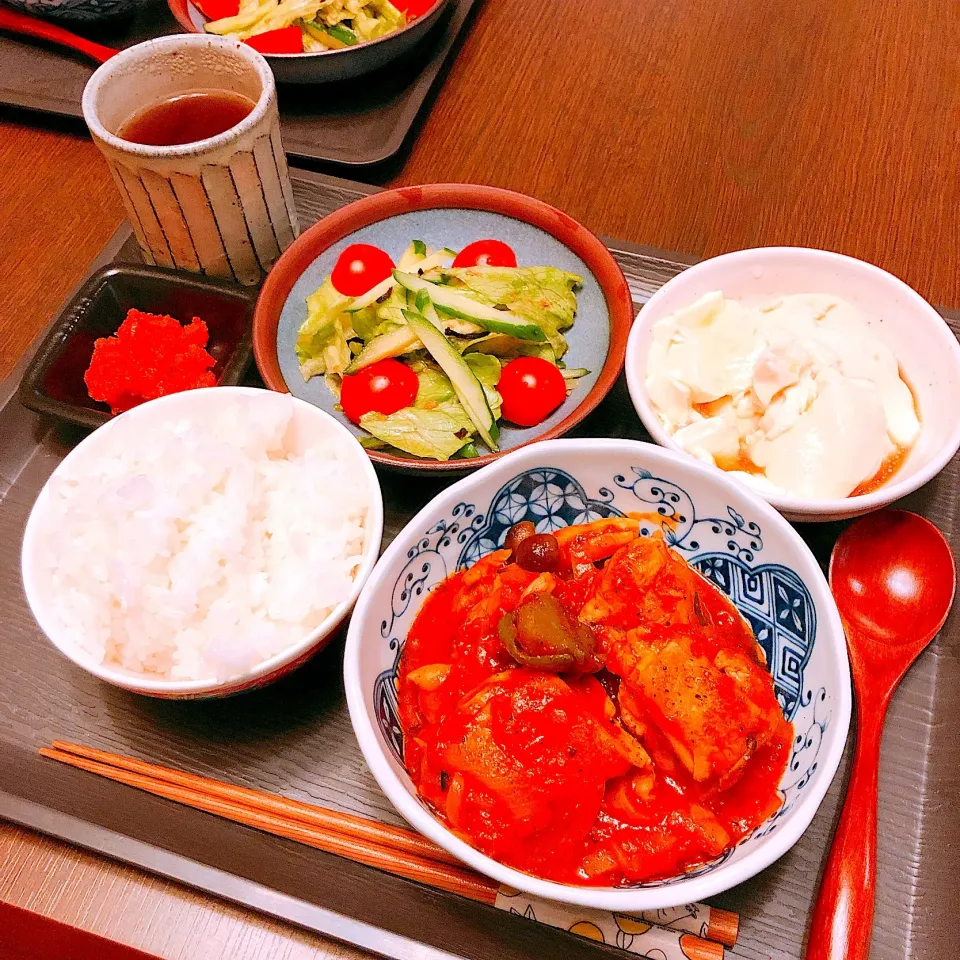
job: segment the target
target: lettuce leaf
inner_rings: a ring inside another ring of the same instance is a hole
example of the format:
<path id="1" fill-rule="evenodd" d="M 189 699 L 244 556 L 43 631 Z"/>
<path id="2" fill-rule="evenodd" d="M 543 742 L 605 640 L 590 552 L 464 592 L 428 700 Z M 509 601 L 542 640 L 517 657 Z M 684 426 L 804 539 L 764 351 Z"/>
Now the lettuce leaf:
<path id="1" fill-rule="evenodd" d="M 455 430 L 465 430 L 471 435 L 475 433 L 474 425 L 457 397 L 451 381 L 433 360 L 420 357 L 406 363 L 417 376 L 419 381 L 418 393 L 413 408 L 428 411 L 441 411 L 456 425 Z"/>
<path id="2" fill-rule="evenodd" d="M 350 316 L 342 311 L 351 299 L 338 294 L 328 278 L 307 300 L 308 316 L 298 332 L 295 349 L 303 377 L 307 380 L 317 375 L 343 372 L 352 360 L 348 340 L 355 336 Z"/>
<path id="3" fill-rule="evenodd" d="M 269 13 L 278 7 L 278 0 L 242 0 L 236 15 L 209 22 L 204 25 L 204 31 L 220 35 L 238 34 L 242 31 L 249 31 L 256 28 L 257 24 Z"/>
<path id="4" fill-rule="evenodd" d="M 389 415 L 372 412 L 361 417 L 360 425 L 376 438 L 414 456 L 445 461 L 459 451 L 469 440 L 469 432 L 443 409 L 424 409 L 416 407 L 407 407 Z"/>
<path id="5" fill-rule="evenodd" d="M 462 294 L 490 306 L 504 304 L 515 314 L 538 324 L 544 332 L 557 360 L 566 352 L 567 344 L 562 332 L 572 326 L 577 308 L 576 288 L 583 282 L 581 277 L 555 267 L 545 266 L 512 268 L 504 267 L 476 266 L 460 268 L 450 268 L 442 271 L 443 282 L 456 288 Z"/>
<path id="6" fill-rule="evenodd" d="M 376 329 L 380 323 L 380 319 L 377 314 L 378 304 L 374 304 L 364 309 L 356 312 L 352 314 L 353 328 L 356 333 L 364 342 L 368 342 L 376 336 Z"/>
<path id="7" fill-rule="evenodd" d="M 382 303 L 375 303 L 365 309 L 352 314 L 354 331 L 366 343 L 406 323 L 401 311 L 408 307 L 406 291 L 396 283 L 391 290 L 389 297 Z"/>
<path id="8" fill-rule="evenodd" d="M 403 26 L 406 22 L 406 15 L 389 0 L 369 0 L 369 7 L 380 17 L 396 26 Z"/>
<path id="9" fill-rule="evenodd" d="M 417 376 L 419 381 L 419 388 L 414 405 L 427 409 L 431 409 L 456 397 L 452 384 L 449 379 L 437 365 L 431 360 L 420 357 L 406 363 Z"/>
<path id="10" fill-rule="evenodd" d="M 222 19 L 205 25 L 205 31 L 223 35 L 229 35 L 235 39 L 242 40 L 254 35 L 294 25 L 299 20 L 314 21 L 324 0 L 282 0 L 278 3 L 266 0 L 255 13 L 240 13 L 236 16 Z"/>
<path id="11" fill-rule="evenodd" d="M 474 430 L 473 424 L 457 398 L 450 380 L 434 362 L 421 354 L 405 362 L 418 377 L 419 385 L 415 404 L 389 415 L 370 413 L 361 417 L 360 425 L 378 439 L 406 453 L 430 459 L 447 460 L 469 442 Z"/>
<path id="12" fill-rule="evenodd" d="M 467 342 L 463 350 L 464 354 L 468 356 L 477 353 L 491 355 L 506 361 L 513 359 L 519 356 L 535 356 L 540 357 L 556 365 L 558 361 L 553 347 L 549 341 L 543 342 L 525 341 L 500 333 L 491 333 L 484 337 L 475 339 Z"/>
<path id="13" fill-rule="evenodd" d="M 468 364 L 483 387 L 486 398 L 495 419 L 500 420 L 502 402 L 502 398 L 496 388 L 501 372 L 501 362 L 494 356 L 478 352 L 464 355 L 463 359 Z"/>

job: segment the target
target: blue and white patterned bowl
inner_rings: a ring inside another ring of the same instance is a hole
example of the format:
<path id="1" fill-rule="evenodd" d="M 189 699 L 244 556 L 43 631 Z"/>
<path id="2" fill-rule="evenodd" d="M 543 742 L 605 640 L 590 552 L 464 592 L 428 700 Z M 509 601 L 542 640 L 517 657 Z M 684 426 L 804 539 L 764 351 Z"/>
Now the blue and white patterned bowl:
<path id="1" fill-rule="evenodd" d="M 584 906 L 621 911 L 654 909 L 702 900 L 748 879 L 783 855 L 799 838 L 813 818 L 836 771 L 847 734 L 851 708 L 851 686 L 843 632 L 829 589 L 817 562 L 797 533 L 774 509 L 737 482 L 688 458 L 649 444 L 614 440 L 562 440 L 533 444 L 451 486 L 432 501 L 401 531 L 379 562 L 360 597 L 350 625 L 345 654 L 345 683 L 351 718 L 364 756 L 386 795 L 414 827 L 482 873 L 530 894 Z M 401 762 L 402 735 L 398 720 L 394 679 L 405 637 L 428 592 L 448 575 L 500 546 L 513 523 L 531 519 L 541 533 L 602 517 L 640 511 L 673 519 L 672 546 L 731 597 L 753 628 L 766 653 L 778 698 L 796 733 L 792 756 L 780 787 L 785 803 L 774 817 L 718 861 L 682 877 L 625 888 L 574 887 L 540 880 L 497 863 L 455 837 L 418 799 Z"/>

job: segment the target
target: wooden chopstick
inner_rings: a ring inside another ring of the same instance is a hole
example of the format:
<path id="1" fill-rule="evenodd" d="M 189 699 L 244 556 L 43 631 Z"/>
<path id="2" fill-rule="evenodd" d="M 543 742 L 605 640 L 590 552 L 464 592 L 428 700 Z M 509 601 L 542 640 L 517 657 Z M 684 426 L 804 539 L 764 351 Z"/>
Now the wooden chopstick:
<path id="1" fill-rule="evenodd" d="M 410 879 L 487 904 L 497 904 L 498 884 L 469 869 L 437 845 L 411 831 L 348 814 L 330 810 L 100 750 L 57 740 L 52 749 L 41 748 L 41 755 L 209 813 Z M 737 939 L 739 916 L 728 911 L 696 905 L 699 914 L 707 913 L 707 940 L 694 919 L 658 919 L 657 915 L 643 915 L 641 919 L 672 932 L 685 931 L 683 949 L 695 952 L 694 960 L 715 960 L 723 954 L 716 951 L 717 944 L 733 945 Z"/>
<path id="2" fill-rule="evenodd" d="M 256 810 L 244 805 L 183 786 L 173 784 L 138 773 L 56 749 L 40 748 L 41 755 L 173 801 L 276 835 L 287 838 L 378 869 L 489 904 L 496 903 L 497 884 L 465 868 L 440 863 L 406 852 L 402 853 L 352 836 L 340 835 L 331 831 L 290 820 L 269 812 Z"/>
<path id="3" fill-rule="evenodd" d="M 414 855 L 420 858 L 462 867 L 462 863 L 447 851 L 415 832 L 342 812 L 329 810 L 321 807 L 123 756 L 113 754 L 90 747 L 54 740 L 52 746 L 56 750 L 155 779 L 175 786 L 184 787 L 303 824 Z"/>

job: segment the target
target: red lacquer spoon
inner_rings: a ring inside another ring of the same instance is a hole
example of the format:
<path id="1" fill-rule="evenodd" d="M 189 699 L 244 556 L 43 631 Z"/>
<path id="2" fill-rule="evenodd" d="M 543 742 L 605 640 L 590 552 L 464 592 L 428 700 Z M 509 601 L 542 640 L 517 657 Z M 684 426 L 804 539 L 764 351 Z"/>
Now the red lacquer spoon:
<path id="1" fill-rule="evenodd" d="M 954 558 L 946 539 L 932 523 L 913 513 L 889 510 L 865 517 L 848 527 L 835 544 L 830 563 L 829 580 L 845 629 L 857 704 L 858 729 L 854 761 L 844 807 L 823 876 L 811 923 L 806 960 L 867 960 L 870 947 L 875 897 L 878 770 L 883 722 L 892 694 L 914 660 L 940 630 L 952 605 L 956 581 Z"/>
<path id="2" fill-rule="evenodd" d="M 88 57 L 98 63 L 103 63 L 119 51 L 84 39 L 56 25 L 10 9 L 0 5 L 0 30 L 32 37 L 72 49 Z"/>

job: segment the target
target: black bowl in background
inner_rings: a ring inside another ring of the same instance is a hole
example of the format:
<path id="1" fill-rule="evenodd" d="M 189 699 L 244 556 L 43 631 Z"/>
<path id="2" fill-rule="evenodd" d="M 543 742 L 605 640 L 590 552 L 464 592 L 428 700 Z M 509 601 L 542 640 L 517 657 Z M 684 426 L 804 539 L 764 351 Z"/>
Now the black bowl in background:
<path id="1" fill-rule="evenodd" d="M 36 412 L 93 429 L 113 418 L 108 405 L 90 399 L 84 380 L 97 339 L 115 334 L 131 308 L 146 312 L 171 316 L 185 324 L 197 316 L 207 324 L 209 335 L 207 349 L 216 361 L 213 371 L 219 385 L 235 385 L 241 381 L 251 358 L 252 317 L 257 293 L 230 282 L 184 274 L 156 267 L 120 264 L 103 268 L 90 277 L 52 326 L 22 379 L 18 395 L 23 405 Z"/>
<path id="2" fill-rule="evenodd" d="M 147 4 L 148 0 L 5 0 L 9 5 L 37 18 L 68 23 L 74 26 L 108 26 L 131 16 Z"/>

